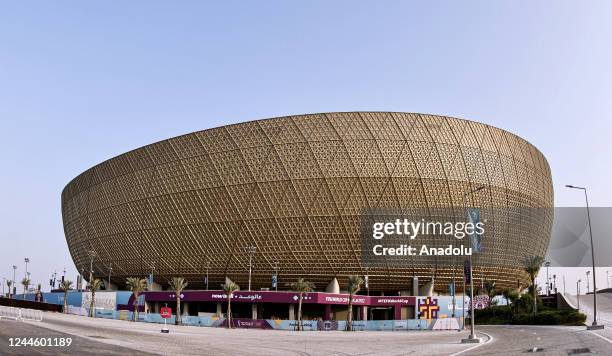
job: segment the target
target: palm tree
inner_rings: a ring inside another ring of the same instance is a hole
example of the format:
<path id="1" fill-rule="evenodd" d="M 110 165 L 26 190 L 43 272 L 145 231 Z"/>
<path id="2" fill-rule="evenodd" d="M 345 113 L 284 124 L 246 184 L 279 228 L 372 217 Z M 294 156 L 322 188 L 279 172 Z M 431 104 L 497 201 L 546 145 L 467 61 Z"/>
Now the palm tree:
<path id="1" fill-rule="evenodd" d="M 9 300 L 12 296 L 12 286 L 13 282 L 11 280 L 7 280 L 6 283 L 9 291 L 8 294 L 8 295 Z"/>
<path id="2" fill-rule="evenodd" d="M 37 302 L 41 302 L 42 298 L 41 285 L 40 282 L 37 286 L 35 301 Z"/>
<path id="3" fill-rule="evenodd" d="M 60 288 L 64 293 L 64 303 L 63 312 L 66 313 L 68 312 L 68 304 L 67 302 L 68 292 L 73 289 L 72 284 L 73 282 L 68 280 L 64 280 L 63 282 L 62 280 L 59 286 Z"/>
<path id="4" fill-rule="evenodd" d="M 502 295 L 506 301 L 506 305 L 510 306 L 510 295 L 513 291 L 509 288 L 504 288 L 502 291 Z"/>
<path id="5" fill-rule="evenodd" d="M 227 297 L 227 319 L 226 317 L 227 322 L 227 326 L 228 328 L 232 328 L 231 319 L 232 319 L 231 312 L 231 302 L 232 294 L 240 289 L 238 285 L 234 282 L 226 278 L 226 282 L 222 285 L 223 290 L 225 293 Z"/>
<path id="6" fill-rule="evenodd" d="M 31 283 L 31 280 L 26 277 L 24 277 L 21 282 L 24 288 L 24 294 L 23 298 L 24 300 L 26 299 L 26 295 L 28 288 Z"/>
<path id="7" fill-rule="evenodd" d="M 90 317 L 95 317 L 95 296 L 96 292 L 101 286 L 103 282 L 99 279 L 93 279 L 93 281 L 89 284 L 89 288 L 91 292 L 90 313 L 89 311 Z"/>
<path id="8" fill-rule="evenodd" d="M 142 278 L 135 277 L 131 277 L 126 279 L 126 284 L 132 293 L 134 297 L 134 301 L 133 303 L 134 309 L 132 321 L 138 321 L 138 301 L 140 294 L 144 292 L 147 287 L 147 283 L 146 279 Z"/>
<path id="9" fill-rule="evenodd" d="M 543 257 L 537 256 L 529 256 L 524 259 L 523 263 L 523 267 L 524 271 L 528 273 L 530 277 L 533 291 L 533 312 L 534 318 L 537 313 L 537 289 L 535 279 L 544 261 Z"/>
<path id="10" fill-rule="evenodd" d="M 484 282 L 484 290 L 486 294 L 489 298 L 489 307 L 493 307 L 493 298 L 497 295 L 496 282 L 494 281 L 487 280 L 485 281 Z"/>
<path id="11" fill-rule="evenodd" d="M 352 332 L 353 312 L 353 296 L 360 291 L 361 286 L 364 282 L 363 277 L 356 275 L 352 275 L 348 277 L 348 286 L 349 300 L 348 305 L 347 326 L 347 330 Z"/>
<path id="12" fill-rule="evenodd" d="M 174 277 L 169 281 L 169 285 L 171 290 L 175 291 L 176 297 L 176 302 L 177 306 L 176 309 L 176 313 L 175 324 L 180 326 L 181 322 L 181 294 L 183 290 L 187 287 L 188 283 L 183 277 Z"/>
<path id="13" fill-rule="evenodd" d="M 312 292 L 315 287 L 313 283 L 309 281 L 307 281 L 303 278 L 299 278 L 296 282 L 288 284 L 292 290 L 296 291 L 299 295 L 297 319 L 297 330 L 300 331 L 303 329 L 302 324 L 302 305 L 304 293 Z"/>

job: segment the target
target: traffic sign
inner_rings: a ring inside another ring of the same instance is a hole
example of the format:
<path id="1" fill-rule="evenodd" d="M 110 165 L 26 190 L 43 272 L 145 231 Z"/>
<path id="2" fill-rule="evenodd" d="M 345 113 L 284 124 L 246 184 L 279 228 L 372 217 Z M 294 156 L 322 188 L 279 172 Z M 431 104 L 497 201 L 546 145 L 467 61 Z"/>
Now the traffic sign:
<path id="1" fill-rule="evenodd" d="M 160 310 L 160 314 L 162 318 L 167 319 L 167 318 L 171 318 L 172 314 L 172 309 L 169 307 L 162 307 Z"/>

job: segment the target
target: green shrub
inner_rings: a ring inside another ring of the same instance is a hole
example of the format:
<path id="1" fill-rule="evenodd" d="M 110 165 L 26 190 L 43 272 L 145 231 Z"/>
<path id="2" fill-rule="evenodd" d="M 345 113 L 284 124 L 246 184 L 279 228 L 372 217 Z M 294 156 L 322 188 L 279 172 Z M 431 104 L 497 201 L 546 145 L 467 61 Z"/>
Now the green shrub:
<path id="1" fill-rule="evenodd" d="M 558 325 L 562 323 L 562 317 L 558 311 L 542 311 L 544 312 L 539 312 L 533 319 L 533 323 L 536 325 Z"/>
<path id="2" fill-rule="evenodd" d="M 476 324 L 496 325 L 503 324 L 526 325 L 583 325 L 586 320 L 586 315 L 572 310 L 564 310 L 560 311 L 548 308 L 540 312 L 534 317 L 532 313 L 525 313 L 513 314 L 511 308 L 506 306 L 498 306 L 480 310 L 475 310 Z"/>

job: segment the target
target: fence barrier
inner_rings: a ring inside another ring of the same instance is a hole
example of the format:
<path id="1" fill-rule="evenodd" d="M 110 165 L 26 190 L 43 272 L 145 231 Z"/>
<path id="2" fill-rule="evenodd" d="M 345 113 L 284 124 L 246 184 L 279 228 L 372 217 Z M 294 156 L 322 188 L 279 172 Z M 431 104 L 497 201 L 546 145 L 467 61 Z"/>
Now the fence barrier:
<path id="1" fill-rule="evenodd" d="M 43 317 L 43 313 L 39 310 L 19 308 L 3 306 L 0 306 L 0 319 L 3 318 L 15 320 L 28 321 L 42 321 Z"/>
<path id="2" fill-rule="evenodd" d="M 419 319 L 397 320 L 359 320 L 353 321 L 353 331 L 407 331 L 430 330 L 458 330 L 463 323 L 461 318 L 442 318 L 438 319 Z M 285 330 L 297 330 L 297 320 L 258 319 L 254 320 L 250 319 L 232 318 L 232 326 L 238 328 L 251 328 Z M 323 331 L 346 330 L 346 321 L 302 320 L 302 329 L 306 331 Z M 182 325 L 208 327 L 223 327 L 227 325 L 225 319 L 214 316 L 185 316 L 181 317 Z M 124 320 L 132 320 L 133 312 L 125 310 L 120 311 L 96 309 L 95 314 L 96 318 L 102 318 Z M 163 324 L 164 320 L 159 313 L 145 313 L 141 312 L 138 317 L 138 321 Z M 168 324 L 174 324 L 176 316 L 166 319 Z"/>

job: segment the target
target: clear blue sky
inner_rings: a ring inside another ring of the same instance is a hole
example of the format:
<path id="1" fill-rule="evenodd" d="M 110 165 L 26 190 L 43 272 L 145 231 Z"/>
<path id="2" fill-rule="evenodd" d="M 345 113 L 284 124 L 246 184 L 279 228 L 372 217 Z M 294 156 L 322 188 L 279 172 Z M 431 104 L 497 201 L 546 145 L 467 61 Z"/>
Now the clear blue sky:
<path id="1" fill-rule="evenodd" d="M 583 206 L 581 193 L 561 188 L 566 183 L 589 186 L 592 205 L 609 206 L 612 201 L 610 189 L 612 114 L 612 3 L 603 1 L 478 1 L 370 1 L 286 1 L 76 2 L 31 2 L 7 1 L 0 3 L 0 195 L 0 276 L 12 278 L 11 264 L 19 265 L 18 280 L 24 275 L 23 257 L 30 256 L 33 281 L 46 283 L 51 272 L 67 267 L 73 281 L 76 274 L 64 239 L 60 209 L 60 191 L 75 176 L 95 164 L 126 151 L 168 137 L 230 123 L 281 115 L 328 111 L 381 110 L 434 113 L 468 118 L 510 130 L 535 144 L 548 158 L 554 177 L 556 204 L 568 206 Z"/>

